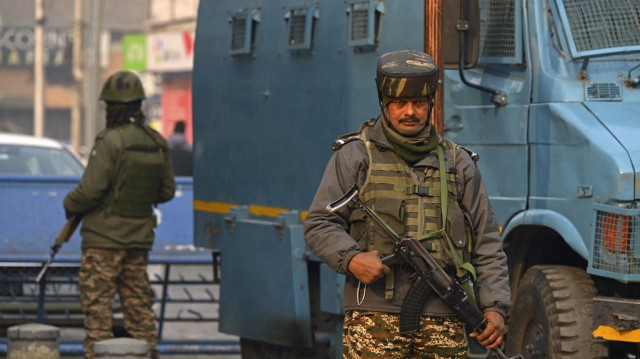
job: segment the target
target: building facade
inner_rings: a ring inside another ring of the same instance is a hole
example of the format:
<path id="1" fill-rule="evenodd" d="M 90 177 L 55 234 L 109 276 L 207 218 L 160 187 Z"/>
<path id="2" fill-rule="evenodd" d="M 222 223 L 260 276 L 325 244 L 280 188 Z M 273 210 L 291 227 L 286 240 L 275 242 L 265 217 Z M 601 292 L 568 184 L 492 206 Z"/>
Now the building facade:
<path id="1" fill-rule="evenodd" d="M 104 80 L 115 71 L 130 69 L 138 72 L 144 83 L 148 98 L 144 105 L 151 124 L 167 136 L 172 132 L 175 121 L 184 120 L 187 124 L 188 137 L 191 142 L 191 76 L 193 45 L 198 0 L 94 0 L 82 2 L 82 51 L 80 67 L 83 87 L 82 102 L 84 109 L 82 114 L 83 150 L 92 144 L 94 135 L 104 127 L 104 105 L 97 103 L 97 93 L 86 90 L 90 88 L 99 90 Z M 35 1 L 0 0 L 0 131 L 30 134 L 34 133 L 34 56 L 35 50 L 34 27 Z M 74 26 L 74 12 L 75 0 L 44 0 L 43 44 L 45 81 L 44 92 L 44 136 L 51 137 L 70 142 L 72 105 L 75 94 L 73 66 Z M 87 112 L 92 103 L 96 110 Z M 143 49 L 136 41 L 144 41 Z M 94 64 L 97 71 L 88 71 Z M 95 22 L 95 14 L 101 17 Z"/>

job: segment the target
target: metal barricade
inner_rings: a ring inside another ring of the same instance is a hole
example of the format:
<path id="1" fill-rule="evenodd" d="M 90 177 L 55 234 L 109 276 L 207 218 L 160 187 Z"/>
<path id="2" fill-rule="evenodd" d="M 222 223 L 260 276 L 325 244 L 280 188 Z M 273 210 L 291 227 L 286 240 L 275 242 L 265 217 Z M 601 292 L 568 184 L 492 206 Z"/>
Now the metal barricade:
<path id="1" fill-rule="evenodd" d="M 151 257 L 148 270 L 153 292 L 153 304 L 157 319 L 158 331 L 158 349 L 164 354 L 240 354 L 240 348 L 238 338 L 217 333 L 219 288 L 219 252 L 213 252 L 207 258 L 202 255 Z M 43 263 L 31 262 L 0 262 L 0 354 L 6 354 L 6 329 L 14 325 L 29 323 L 41 323 L 59 327 L 82 328 L 84 317 L 81 311 L 77 275 L 80 264 L 76 262 L 66 263 L 54 262 L 49 271 L 40 283 L 35 283 L 35 278 Z M 62 355 L 82 354 L 81 338 L 66 338 L 62 335 L 60 351 Z M 116 336 L 126 336 L 120 303 L 116 295 L 114 299 L 114 332 Z M 170 330 L 172 325 L 188 327 L 204 323 L 212 323 L 213 328 L 185 335 L 182 329 Z M 172 335 L 166 335 L 169 328 Z M 174 335 L 177 330 L 181 336 Z"/>

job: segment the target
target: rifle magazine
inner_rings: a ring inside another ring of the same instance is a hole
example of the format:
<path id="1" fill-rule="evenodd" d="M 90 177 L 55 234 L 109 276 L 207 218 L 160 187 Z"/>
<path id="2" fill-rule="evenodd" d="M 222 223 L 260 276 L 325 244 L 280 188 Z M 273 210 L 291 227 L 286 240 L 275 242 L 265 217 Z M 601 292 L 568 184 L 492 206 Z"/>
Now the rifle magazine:
<path id="1" fill-rule="evenodd" d="M 432 289 L 426 281 L 419 275 L 409 290 L 403 301 L 400 316 L 400 331 L 402 334 L 414 332 L 420 329 L 420 319 L 422 311 L 428 295 Z"/>

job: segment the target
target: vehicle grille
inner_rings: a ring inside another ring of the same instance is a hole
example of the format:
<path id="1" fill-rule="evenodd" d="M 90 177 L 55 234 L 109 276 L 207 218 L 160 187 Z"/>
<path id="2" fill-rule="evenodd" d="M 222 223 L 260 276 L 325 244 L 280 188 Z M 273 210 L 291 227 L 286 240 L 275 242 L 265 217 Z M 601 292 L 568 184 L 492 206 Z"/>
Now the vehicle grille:
<path id="1" fill-rule="evenodd" d="M 590 264 L 593 269 L 619 274 L 625 276 L 629 276 L 640 275 L 640 215 L 629 213 L 621 214 L 598 210 L 596 212 L 596 226 L 592 259 Z"/>
<path id="2" fill-rule="evenodd" d="M 619 85 L 615 83 L 593 83 L 588 85 L 586 89 L 587 95 L 587 99 L 590 101 L 622 101 L 621 89 Z"/>

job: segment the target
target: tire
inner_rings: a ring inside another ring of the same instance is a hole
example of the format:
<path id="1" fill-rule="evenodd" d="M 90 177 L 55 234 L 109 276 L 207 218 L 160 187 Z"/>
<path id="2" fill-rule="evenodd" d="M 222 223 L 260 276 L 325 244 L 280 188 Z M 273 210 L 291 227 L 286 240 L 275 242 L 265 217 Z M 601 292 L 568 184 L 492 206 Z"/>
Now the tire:
<path id="1" fill-rule="evenodd" d="M 572 359 L 607 358 L 608 352 L 605 342 L 592 338 L 593 298 L 598 294 L 593 282 L 585 271 L 576 267 L 547 265 L 531 267 L 523 276 L 516 294 L 507 339 L 506 349 L 507 355 L 523 354 L 524 358 Z"/>

